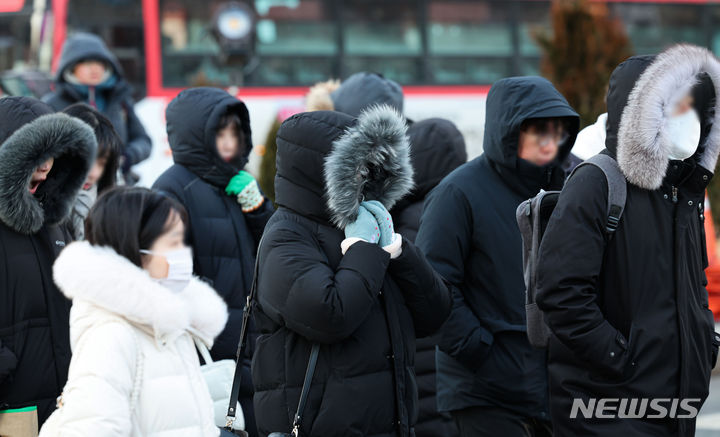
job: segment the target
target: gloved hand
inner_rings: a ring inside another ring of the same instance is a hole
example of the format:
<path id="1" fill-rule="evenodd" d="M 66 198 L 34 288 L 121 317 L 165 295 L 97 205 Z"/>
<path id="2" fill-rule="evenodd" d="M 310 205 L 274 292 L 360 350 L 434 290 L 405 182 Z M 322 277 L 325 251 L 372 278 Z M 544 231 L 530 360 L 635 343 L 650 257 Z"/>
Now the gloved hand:
<path id="1" fill-rule="evenodd" d="M 386 247 L 393 243 L 395 239 L 394 227 L 392 217 L 385 207 L 379 201 L 373 200 L 371 201 L 365 201 L 361 203 L 361 208 L 365 208 L 373 215 L 380 229 L 380 247 Z"/>
<path id="2" fill-rule="evenodd" d="M 380 241 L 380 231 L 377 222 L 372 214 L 362 206 L 360 205 L 357 219 L 353 222 L 347 225 L 344 230 L 346 238 L 341 244 L 342 253 L 344 254 L 349 248 L 353 244 L 359 241 L 363 241 L 376 244 Z"/>
<path id="3" fill-rule="evenodd" d="M 260 191 L 255 178 L 249 173 L 245 171 L 240 171 L 237 175 L 233 176 L 224 191 L 229 195 L 237 197 L 237 200 L 240 204 L 244 213 L 255 211 L 263 204 L 264 198 Z"/>

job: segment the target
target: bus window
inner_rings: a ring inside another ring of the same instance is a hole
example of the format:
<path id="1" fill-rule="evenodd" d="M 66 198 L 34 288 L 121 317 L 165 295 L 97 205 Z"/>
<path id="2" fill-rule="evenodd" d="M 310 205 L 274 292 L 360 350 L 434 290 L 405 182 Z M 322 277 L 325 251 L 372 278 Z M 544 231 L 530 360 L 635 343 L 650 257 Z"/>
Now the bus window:
<path id="1" fill-rule="evenodd" d="M 615 16 L 621 17 L 633 47 L 633 51 L 638 54 L 649 54 L 658 53 L 674 43 L 681 42 L 686 42 L 703 46 L 706 45 L 703 23 L 703 11 L 706 6 L 701 6 L 688 4 L 682 5 L 658 4 L 617 4 L 610 7 Z"/>
<path id="2" fill-rule="evenodd" d="M 257 13 L 255 55 L 245 64 L 225 57 L 212 32 L 213 15 L 226 1 L 199 2 L 188 0 L 160 0 L 160 21 L 163 70 L 163 83 L 165 87 L 252 85 L 270 85 L 274 86 L 308 84 L 331 77 L 333 70 L 332 58 L 338 51 L 330 3 L 320 0 L 256 0 L 254 6 Z"/>
<path id="3" fill-rule="evenodd" d="M 511 75 L 512 71 L 513 42 L 510 15 L 511 9 L 506 2 L 484 1 L 455 1 L 431 0 L 428 9 L 428 38 L 429 66 L 433 82 L 443 84 L 466 84 L 491 83 L 502 77 Z"/>

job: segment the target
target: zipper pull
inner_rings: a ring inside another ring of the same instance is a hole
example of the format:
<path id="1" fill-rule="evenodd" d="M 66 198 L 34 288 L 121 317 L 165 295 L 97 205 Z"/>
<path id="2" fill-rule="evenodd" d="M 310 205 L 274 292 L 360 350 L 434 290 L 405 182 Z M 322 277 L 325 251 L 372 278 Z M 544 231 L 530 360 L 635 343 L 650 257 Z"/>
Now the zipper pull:
<path id="1" fill-rule="evenodd" d="M 672 199 L 673 203 L 677 203 L 678 199 L 678 188 L 674 186 L 672 186 Z"/>

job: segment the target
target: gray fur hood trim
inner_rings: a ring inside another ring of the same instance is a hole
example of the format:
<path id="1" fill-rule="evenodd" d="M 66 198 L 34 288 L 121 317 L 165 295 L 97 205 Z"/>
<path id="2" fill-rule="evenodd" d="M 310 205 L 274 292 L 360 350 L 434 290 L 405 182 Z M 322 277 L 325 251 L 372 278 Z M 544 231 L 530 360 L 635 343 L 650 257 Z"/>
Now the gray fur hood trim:
<path id="1" fill-rule="evenodd" d="M 389 105 L 379 105 L 370 108 L 362 112 L 355 125 L 349 127 L 341 137 L 334 141 L 332 150 L 325 160 L 324 170 L 327 193 L 327 204 L 333 223 L 342 228 L 356 219 L 360 203 L 364 200 L 378 200 L 389 210 L 392 206 L 413 188 L 413 171 L 410 159 L 410 145 L 407 135 L 407 127 L 404 117 Z"/>
<path id="2" fill-rule="evenodd" d="M 44 224 L 56 224 L 66 219 L 70 212 L 76 196 L 81 187 L 94 160 L 97 145 L 93 130 L 84 122 L 63 114 L 49 114 L 40 117 L 18 129 L 0 145 L 0 220 L 17 232 L 28 235 L 38 232 Z M 31 194 L 28 188 L 33 173 L 37 167 L 51 157 L 56 159 L 46 181 L 41 184 L 35 195 Z"/>
<path id="3" fill-rule="evenodd" d="M 660 187 L 665 176 L 669 162 L 668 152 L 670 144 L 667 132 L 667 122 L 677 102 L 684 96 L 699 82 L 698 75 L 706 72 L 712 81 L 717 96 L 713 118 L 713 125 L 703 146 L 704 151 L 699 160 L 699 165 L 714 173 L 720 149 L 720 80 L 720 62 L 711 52 L 704 48 L 685 44 L 672 47 L 657 56 L 641 75 L 629 96 L 621 118 L 618 135 L 617 158 L 621 169 L 630 183 L 645 189 L 654 190 Z"/>

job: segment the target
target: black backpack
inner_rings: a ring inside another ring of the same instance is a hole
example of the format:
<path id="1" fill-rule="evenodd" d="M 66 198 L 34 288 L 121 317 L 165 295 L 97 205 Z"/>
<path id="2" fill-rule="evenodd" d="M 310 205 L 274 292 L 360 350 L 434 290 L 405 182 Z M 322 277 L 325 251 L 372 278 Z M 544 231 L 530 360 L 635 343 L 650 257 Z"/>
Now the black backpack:
<path id="1" fill-rule="evenodd" d="M 526 288 L 526 305 L 527 333 L 530 344 L 535 347 L 540 348 L 547 347 L 551 331 L 545 322 L 543 313 L 536 304 L 537 263 L 542 239 L 558 200 L 561 191 L 541 191 L 538 195 L 521 203 L 516 212 L 516 217 L 523 241 L 523 255 L 524 277 Z M 606 177 L 608 189 L 608 210 L 606 230 L 608 236 L 612 236 L 617 228 L 625 207 L 627 192 L 627 182 L 616 160 L 606 154 L 598 154 L 579 164 L 568 177 L 568 181 L 574 175 L 577 169 L 585 165 L 593 165 L 601 170 Z"/>

